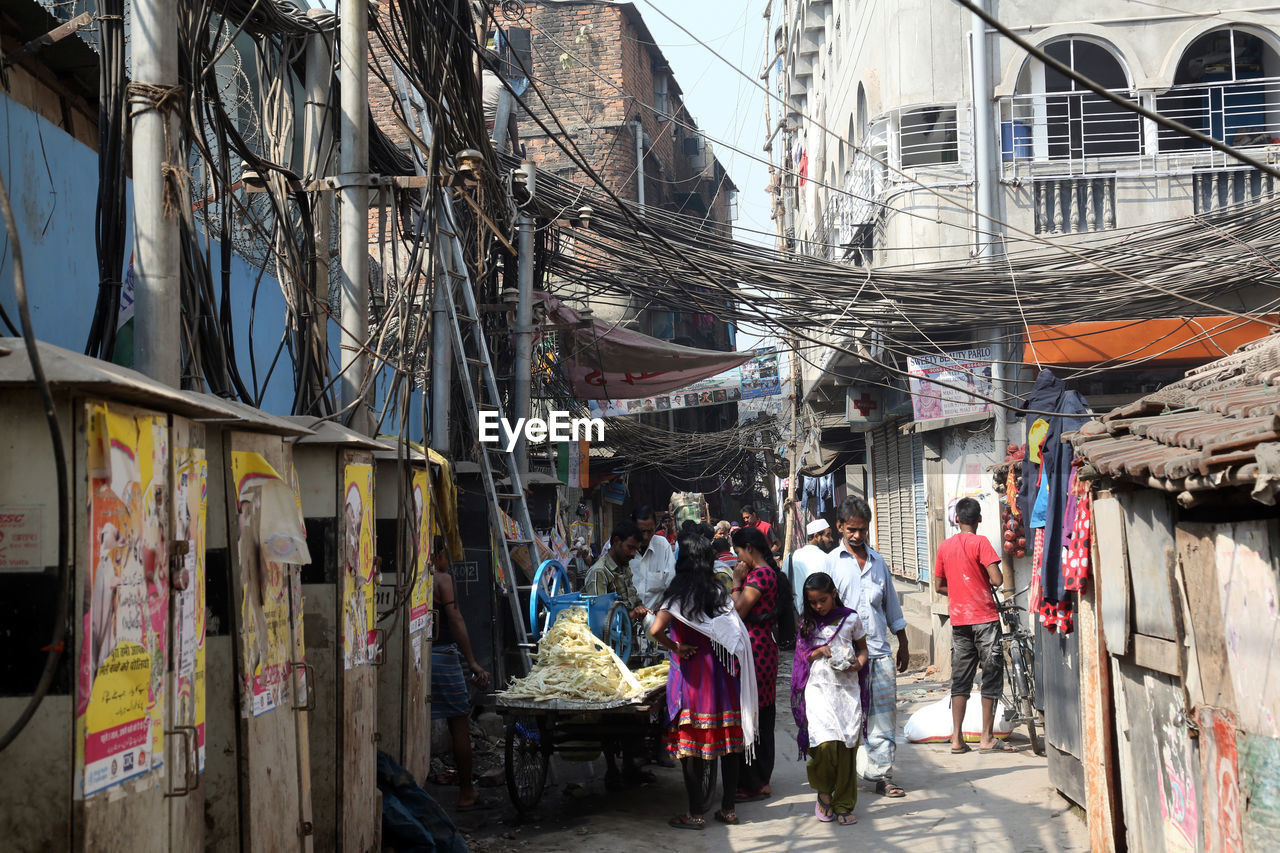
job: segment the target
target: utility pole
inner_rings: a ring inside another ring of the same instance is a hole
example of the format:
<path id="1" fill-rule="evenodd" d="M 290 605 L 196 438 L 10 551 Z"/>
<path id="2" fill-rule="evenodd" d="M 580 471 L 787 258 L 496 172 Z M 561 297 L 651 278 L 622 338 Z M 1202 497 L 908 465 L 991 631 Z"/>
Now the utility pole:
<path id="1" fill-rule="evenodd" d="M 189 204 L 181 175 L 185 164 L 180 128 L 173 113 L 185 103 L 178 91 L 177 0 L 136 0 L 132 5 L 133 82 L 131 92 L 134 217 L 135 310 L 134 365 L 143 374 L 172 387 L 179 387 L 181 366 L 180 313 L 181 254 L 179 225 L 182 206 Z"/>
<path id="2" fill-rule="evenodd" d="M 341 408 L 353 407 L 347 414 L 349 426 L 360 432 L 368 433 L 372 426 L 365 398 L 369 382 L 369 361 L 366 351 L 369 332 L 368 311 L 368 213 L 369 209 L 367 69 L 368 65 L 368 0 L 348 0 L 343 7 L 339 22 L 339 68 L 341 101 L 339 190 L 342 203 L 340 227 L 341 293 L 340 377 L 338 383 Z"/>
<path id="3" fill-rule="evenodd" d="M 999 211 L 997 192 L 999 175 L 994 136 L 993 84 L 986 23 L 977 14 L 971 13 L 971 50 L 974 141 L 975 191 L 975 209 L 978 214 L 974 257 L 980 262 L 989 263 L 998 252 L 996 228 Z M 1002 404 L 1005 396 L 1003 330 L 997 327 L 990 332 L 992 367 L 992 398 Z M 994 449 L 997 459 L 1003 458 L 1008 442 L 1008 427 L 1003 407 L 997 404 L 993 412 L 994 434 Z M 978 0 L 978 4 L 985 12 L 991 0 Z"/>
<path id="4" fill-rule="evenodd" d="M 304 117 L 304 183 L 311 185 L 325 176 L 332 148 L 334 121 L 328 102 L 333 71 L 332 41 L 329 33 L 317 32 L 310 37 L 307 49 L 305 74 L 306 98 Z M 315 289 L 305 310 L 307 343 L 317 364 L 328 365 L 326 315 L 322 308 L 328 300 L 332 199 L 326 190 L 312 193 L 315 253 L 313 260 Z M 320 403 L 322 389 L 316 389 L 311 402 L 313 409 L 309 414 L 320 415 L 321 411 L 315 409 Z M 312 9 L 306 14 L 313 20 L 329 15 L 324 9 Z"/>
<path id="5" fill-rule="evenodd" d="M 527 419 L 531 412 L 533 315 L 533 277 L 534 223 L 531 214 L 521 211 L 518 220 L 518 262 L 517 273 L 518 295 L 515 335 L 516 350 L 514 372 L 513 395 L 513 406 L 515 417 Z M 515 450 L 521 483 L 528 485 L 528 464 L 529 460 L 527 443 L 523 429 L 519 434 Z M 522 165 L 527 168 L 529 189 L 533 190 L 535 168 L 531 161 L 526 161 Z"/>

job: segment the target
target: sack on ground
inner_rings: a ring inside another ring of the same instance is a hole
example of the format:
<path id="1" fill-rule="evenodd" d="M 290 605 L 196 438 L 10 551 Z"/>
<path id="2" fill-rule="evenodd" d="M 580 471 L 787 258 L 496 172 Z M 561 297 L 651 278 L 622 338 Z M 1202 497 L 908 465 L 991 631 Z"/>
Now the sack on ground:
<path id="1" fill-rule="evenodd" d="M 952 730 L 951 696 L 947 696 L 915 712 L 908 720 L 904 728 L 907 741 L 914 743 L 940 743 L 950 739 Z M 982 722 L 980 694 L 975 691 L 970 695 L 962 725 L 962 734 L 966 742 L 976 742 L 980 740 Z M 1004 718 L 1004 704 L 997 702 L 993 733 L 997 739 L 1007 738 L 1012 727 Z"/>

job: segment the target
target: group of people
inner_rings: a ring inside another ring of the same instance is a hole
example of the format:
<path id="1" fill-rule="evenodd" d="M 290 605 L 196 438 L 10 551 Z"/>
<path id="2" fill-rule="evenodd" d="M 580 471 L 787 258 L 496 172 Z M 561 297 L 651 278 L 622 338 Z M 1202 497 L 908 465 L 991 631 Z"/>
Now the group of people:
<path id="1" fill-rule="evenodd" d="M 688 811 L 669 819 L 672 828 L 705 829 L 707 763 L 719 761 L 723 790 L 715 820 L 738 824 L 737 805 L 771 797 L 780 648 L 794 645 L 790 695 L 799 751 L 816 797 L 813 810 L 818 821 L 854 824 L 860 775 L 882 796 L 903 797 L 907 792 L 892 779 L 897 746 L 896 679 L 909 665 L 910 653 L 905 621 L 885 559 L 868 542 L 873 513 L 865 500 L 850 496 L 839 505 L 835 529 L 821 518 L 807 525 L 808 542 L 780 565 L 769 525 L 747 506 L 741 525 L 685 523 L 673 544 L 665 534 L 666 520 L 644 506 L 613 527 L 608 545 L 586 575 L 583 593 L 614 594 L 629 605 L 631 615 L 672 658 L 666 700 L 665 755 L 680 760 L 688 796 Z M 969 751 L 960 726 L 978 665 L 982 668 L 983 727 L 979 745 L 982 751 L 1005 749 L 991 735 L 1002 678 L 998 622 L 992 587 L 1001 583 L 999 559 L 988 540 L 976 532 L 982 516 L 977 502 L 966 498 L 955 509 L 961 532 L 941 544 L 935 569 L 939 593 L 950 596 L 953 631 L 953 753 Z M 433 654 L 433 704 L 455 697 L 457 706 L 438 714 L 450 719 L 455 748 L 469 755 L 464 718 L 454 725 L 465 705 L 464 661 L 480 684 L 489 676 L 472 657 L 447 574 L 447 561 L 437 568 L 436 593 L 443 635 Z M 620 770 L 610 749 L 606 786 L 614 790 L 654 780 L 640 768 L 636 744 L 619 743 L 624 765 Z M 460 807 L 475 807 L 476 795 L 460 759 Z M 436 672 L 452 674 L 455 683 L 437 685 Z M 859 770 L 858 746 L 866 751 Z"/>

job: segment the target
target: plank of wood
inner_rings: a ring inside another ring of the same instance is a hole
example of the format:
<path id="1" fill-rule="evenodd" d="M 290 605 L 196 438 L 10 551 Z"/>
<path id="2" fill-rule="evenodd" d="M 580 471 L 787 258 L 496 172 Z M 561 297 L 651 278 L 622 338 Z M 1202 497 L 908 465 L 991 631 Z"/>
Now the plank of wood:
<path id="1" fill-rule="evenodd" d="M 1198 713 L 1200 732 L 1199 744 L 1201 753 L 1203 834 L 1205 853 L 1240 853 L 1244 850 L 1241 826 L 1241 804 L 1237 758 L 1237 731 L 1234 719 L 1230 713 L 1202 705 Z"/>
<path id="2" fill-rule="evenodd" d="M 1126 535 L 1133 599 L 1133 628 L 1135 632 L 1171 641 L 1178 641 L 1171 582 L 1171 566 L 1176 553 L 1171 503 L 1165 493 L 1151 490 L 1122 494 L 1119 500 L 1126 509 Z"/>
<path id="3" fill-rule="evenodd" d="M 1093 503 L 1093 522 L 1098 551 L 1098 559 L 1095 565 L 1095 575 L 1099 590 L 1099 616 L 1107 650 L 1111 655 L 1122 656 L 1128 653 L 1130 600 L 1128 552 L 1123 508 L 1118 500 L 1112 497 L 1097 497 Z"/>
<path id="4" fill-rule="evenodd" d="M 1240 783 L 1240 802 L 1245 804 L 1242 819 L 1243 850 L 1275 849 L 1276 841 L 1280 836 L 1280 740 L 1241 732 L 1237 734 L 1238 764 Z"/>
<path id="5" fill-rule="evenodd" d="M 1280 736 L 1280 679 L 1274 676 L 1280 663 L 1280 618 L 1272 546 L 1277 534 L 1277 523 L 1273 521 L 1250 521 L 1220 527 L 1215 540 L 1226 654 L 1235 693 L 1237 718 L 1241 729 L 1257 735 L 1272 737 Z"/>
<path id="6" fill-rule="evenodd" d="M 1080 638 L 1079 650 L 1083 739 L 1083 764 L 1086 780 L 1085 806 L 1090 837 L 1090 849 L 1096 853 L 1115 853 L 1117 846 L 1115 818 L 1114 767 L 1112 760 L 1113 723 L 1110 712 L 1112 705 L 1107 674 L 1109 668 L 1100 626 L 1095 588 L 1092 584 L 1079 595 L 1076 622 L 1076 628 Z M 1094 546 L 1096 566 L 1096 541 Z"/>
<path id="7" fill-rule="evenodd" d="M 1180 676 L 1180 665 L 1178 647 L 1176 643 L 1163 639 L 1135 633 L 1133 637 L 1133 662 L 1139 666 L 1173 676 Z"/>
<path id="8" fill-rule="evenodd" d="M 1177 569 L 1182 595 L 1185 599 L 1184 628 L 1188 645 L 1188 666 L 1184 680 L 1192 705 L 1196 707 L 1206 704 L 1215 708 L 1233 712 L 1235 707 L 1235 697 L 1226 655 L 1226 645 L 1217 576 L 1214 525 L 1183 523 L 1178 525 L 1176 533 Z"/>

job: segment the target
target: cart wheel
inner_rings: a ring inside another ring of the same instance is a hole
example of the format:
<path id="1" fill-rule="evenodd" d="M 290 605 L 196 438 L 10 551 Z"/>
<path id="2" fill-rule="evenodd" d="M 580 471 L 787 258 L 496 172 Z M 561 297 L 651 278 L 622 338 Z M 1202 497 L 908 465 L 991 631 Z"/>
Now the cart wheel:
<path id="1" fill-rule="evenodd" d="M 632 648 L 632 626 L 629 609 L 624 601 L 616 601 L 610 606 L 605 623 L 608 634 L 606 641 L 618 657 L 625 662 L 629 660 Z"/>
<path id="2" fill-rule="evenodd" d="M 563 565 L 556 560 L 544 560 L 535 573 L 529 601 L 529 622 L 532 639 L 536 640 L 550 628 L 552 599 L 570 592 L 570 585 L 568 575 Z"/>
<path id="3" fill-rule="evenodd" d="M 541 798 L 546 782 L 551 751 L 550 732 L 535 717 L 518 717 L 510 720 L 506 728 L 505 755 L 505 777 L 510 798 L 519 813 L 525 814 L 535 809 Z"/>

